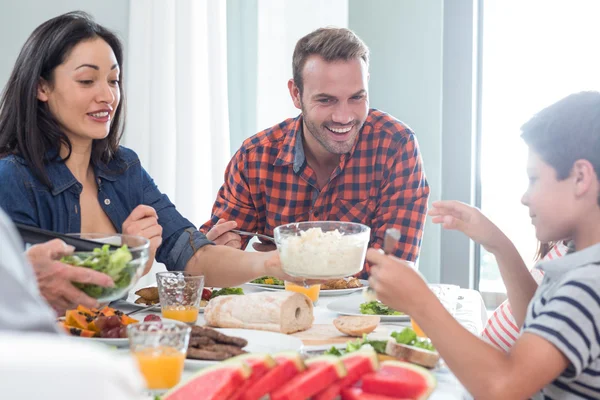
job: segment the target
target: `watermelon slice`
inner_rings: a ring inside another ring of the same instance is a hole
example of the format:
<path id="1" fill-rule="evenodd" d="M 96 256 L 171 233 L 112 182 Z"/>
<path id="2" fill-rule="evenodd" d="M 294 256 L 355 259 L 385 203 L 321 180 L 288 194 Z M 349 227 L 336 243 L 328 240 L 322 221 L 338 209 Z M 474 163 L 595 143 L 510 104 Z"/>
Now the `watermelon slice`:
<path id="1" fill-rule="evenodd" d="M 368 393 L 364 392 L 361 388 L 354 387 L 352 388 L 348 388 L 342 389 L 341 394 L 341 399 L 344 400 L 412 400 L 410 399 L 403 399 L 396 397 L 392 397 L 381 395 Z"/>
<path id="2" fill-rule="evenodd" d="M 263 354 L 253 353 L 251 354 L 244 354 L 231 359 L 245 363 L 252 371 L 250 376 L 235 392 L 228 400 L 240 400 L 249 387 L 257 381 L 276 365 L 275 361 L 269 354 Z"/>
<path id="3" fill-rule="evenodd" d="M 242 362 L 232 362 L 226 361 L 215 366 L 204 369 L 185 382 L 177 386 L 164 395 L 163 400 L 187 400 L 192 399 L 215 400 L 227 400 L 244 381 L 250 376 L 251 372 L 250 368 Z"/>
<path id="4" fill-rule="evenodd" d="M 299 374 L 279 388 L 271 393 L 270 400 L 305 400 L 318 393 L 333 383 L 346 376 L 346 371 L 344 366 L 339 357 L 327 355 L 325 356 L 316 357 L 306 361 L 307 369 L 304 373 Z"/>
<path id="5" fill-rule="evenodd" d="M 378 367 L 378 362 L 377 353 L 371 348 L 364 348 L 358 351 L 349 353 L 341 357 L 341 360 L 345 367 L 348 374 L 343 378 L 329 386 L 314 396 L 312 400 L 332 400 L 337 398 L 341 394 L 341 390 L 352 385 L 360 379 L 365 374 L 371 372 L 376 371 Z"/>
<path id="6" fill-rule="evenodd" d="M 422 367 L 410 363 L 398 361 L 384 361 L 377 372 L 367 374 L 362 377 L 362 390 L 367 393 L 378 394 L 393 397 L 408 398 L 418 400 L 422 400 L 427 399 L 436 386 L 436 382 L 435 378 L 429 371 Z"/>
<path id="7" fill-rule="evenodd" d="M 276 360 L 277 365 L 268 371 L 268 372 L 247 388 L 245 392 L 240 395 L 240 400 L 259 400 L 265 395 L 273 391 L 287 382 L 306 368 L 299 354 L 295 352 L 285 352 L 276 354 L 272 357 Z"/>

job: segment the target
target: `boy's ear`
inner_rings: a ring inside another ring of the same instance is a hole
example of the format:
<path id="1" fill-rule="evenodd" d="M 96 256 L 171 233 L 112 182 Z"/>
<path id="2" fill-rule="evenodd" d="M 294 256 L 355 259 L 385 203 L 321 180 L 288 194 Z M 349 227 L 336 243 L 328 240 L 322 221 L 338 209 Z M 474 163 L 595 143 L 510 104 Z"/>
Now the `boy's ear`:
<path id="1" fill-rule="evenodd" d="M 37 92 L 37 99 L 43 102 L 47 102 L 49 98 L 48 95 L 50 91 L 50 86 L 46 80 L 42 78 L 40 78 L 38 83 Z"/>
<path id="2" fill-rule="evenodd" d="M 597 176 L 593 166 L 589 161 L 584 159 L 581 159 L 574 162 L 573 169 L 572 169 L 575 181 L 575 193 L 577 196 L 581 196 L 587 193 L 590 189 L 594 187 L 594 184 L 598 182 L 598 176 Z"/>

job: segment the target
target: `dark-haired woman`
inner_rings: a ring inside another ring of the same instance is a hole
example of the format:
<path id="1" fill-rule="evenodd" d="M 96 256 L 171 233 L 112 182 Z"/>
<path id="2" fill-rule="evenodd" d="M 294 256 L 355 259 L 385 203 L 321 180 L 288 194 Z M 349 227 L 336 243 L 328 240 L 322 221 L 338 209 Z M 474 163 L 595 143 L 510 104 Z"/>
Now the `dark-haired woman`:
<path id="1" fill-rule="evenodd" d="M 123 55 L 121 42 L 113 33 L 95 22 L 86 13 L 74 12 L 56 17 L 40 25 L 27 40 L 17 60 L 0 103 L 0 205 L 15 222 L 63 233 L 90 232 L 138 234 L 150 239 L 152 254 L 170 270 L 184 270 L 194 274 L 205 274 L 207 285 L 224 287 L 240 284 L 262 275 L 282 275 L 277 256 L 272 253 L 247 253 L 223 246 L 215 246 L 186 219 L 180 215 L 167 197 L 159 191 L 133 151 L 119 146 L 124 120 L 122 77 L 123 73 Z"/>

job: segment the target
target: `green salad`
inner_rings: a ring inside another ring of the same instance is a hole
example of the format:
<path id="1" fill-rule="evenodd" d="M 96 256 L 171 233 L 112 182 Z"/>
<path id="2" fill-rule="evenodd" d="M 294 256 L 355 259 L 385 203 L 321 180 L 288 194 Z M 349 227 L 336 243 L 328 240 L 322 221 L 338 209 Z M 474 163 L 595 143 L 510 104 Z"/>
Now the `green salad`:
<path id="1" fill-rule="evenodd" d="M 242 288 L 223 288 L 216 290 L 212 291 L 210 299 L 212 299 L 219 296 L 226 295 L 243 295 L 244 293 Z"/>
<path id="2" fill-rule="evenodd" d="M 436 351 L 435 347 L 434 347 L 429 339 L 423 338 L 418 337 L 414 331 L 410 328 L 406 328 L 399 332 L 392 332 L 390 336 L 394 337 L 397 343 L 412 346 L 431 351 Z"/>
<path id="3" fill-rule="evenodd" d="M 386 354 L 386 340 L 369 340 L 365 333 L 362 338 L 347 342 L 345 349 L 339 349 L 334 346 L 327 350 L 324 354 L 339 356 L 359 350 L 362 346 L 369 345 L 379 354 Z M 394 331 L 390 334 L 396 341 L 398 343 L 416 347 L 431 351 L 437 351 L 431 343 L 429 339 L 419 338 L 413 330 L 407 327 L 400 332 Z"/>
<path id="4" fill-rule="evenodd" d="M 284 281 L 270 276 L 263 276 L 265 277 L 258 278 L 251 281 L 251 283 L 262 284 L 274 285 L 279 286 L 284 286 Z"/>
<path id="5" fill-rule="evenodd" d="M 106 244 L 101 248 L 94 249 L 93 252 L 81 253 L 77 253 L 67 256 L 61 258 L 61 262 L 75 266 L 89 268 L 107 274 L 113 279 L 115 286 L 112 288 L 104 288 L 97 285 L 76 283 L 73 284 L 93 298 L 99 298 L 107 294 L 129 286 L 133 274 L 132 270 L 133 266 L 128 267 L 129 262 L 133 259 L 131 253 L 126 244 L 114 251 L 110 251 L 110 245 Z"/>
<path id="6" fill-rule="evenodd" d="M 403 315 L 403 313 L 389 308 L 389 307 L 378 301 L 371 301 L 360 304 L 360 311 L 362 314 L 375 315 Z"/>

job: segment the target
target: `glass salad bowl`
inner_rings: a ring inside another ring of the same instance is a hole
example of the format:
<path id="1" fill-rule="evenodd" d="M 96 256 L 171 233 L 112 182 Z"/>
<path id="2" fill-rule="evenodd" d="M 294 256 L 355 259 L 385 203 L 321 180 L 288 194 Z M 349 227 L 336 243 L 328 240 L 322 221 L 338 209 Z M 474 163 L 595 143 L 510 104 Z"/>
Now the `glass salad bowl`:
<path id="1" fill-rule="evenodd" d="M 90 296 L 102 303 L 116 300 L 122 298 L 137 282 L 142 275 L 149 257 L 149 240 L 140 236 L 120 234 L 81 233 L 68 235 L 97 242 L 99 246 L 91 252 L 76 252 L 62 258 L 61 262 L 75 266 L 89 268 L 109 275 L 114 280 L 114 287 L 106 288 L 92 284 L 72 283 L 77 287 Z M 111 249 L 110 245 L 119 246 Z"/>

